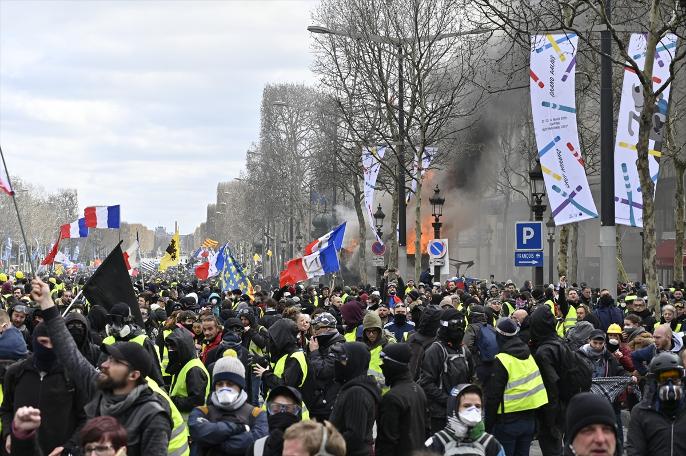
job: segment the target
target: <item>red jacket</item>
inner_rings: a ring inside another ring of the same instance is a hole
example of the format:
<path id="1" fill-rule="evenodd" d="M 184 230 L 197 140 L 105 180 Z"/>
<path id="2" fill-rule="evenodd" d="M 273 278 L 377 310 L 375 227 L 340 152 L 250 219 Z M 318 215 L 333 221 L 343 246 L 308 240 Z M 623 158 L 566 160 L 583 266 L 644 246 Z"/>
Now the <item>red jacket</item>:
<path id="1" fill-rule="evenodd" d="M 208 353 L 214 348 L 218 346 L 222 341 L 223 333 L 220 331 L 214 339 L 208 343 L 203 343 L 201 355 L 200 357 L 203 364 L 205 363 Z"/>

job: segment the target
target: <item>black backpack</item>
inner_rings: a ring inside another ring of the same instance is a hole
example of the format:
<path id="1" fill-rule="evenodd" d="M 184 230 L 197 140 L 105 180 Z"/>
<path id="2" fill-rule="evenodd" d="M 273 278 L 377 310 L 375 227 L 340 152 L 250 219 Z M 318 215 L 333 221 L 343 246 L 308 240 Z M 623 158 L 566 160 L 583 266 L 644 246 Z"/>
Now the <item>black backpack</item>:
<path id="1" fill-rule="evenodd" d="M 560 379 L 558 382 L 558 388 L 560 401 L 567 403 L 575 395 L 582 392 L 588 392 L 591 388 L 593 371 L 589 360 L 578 351 L 573 349 L 565 343 L 561 342 L 557 342 L 560 356 L 559 359 L 560 364 L 558 372 Z"/>

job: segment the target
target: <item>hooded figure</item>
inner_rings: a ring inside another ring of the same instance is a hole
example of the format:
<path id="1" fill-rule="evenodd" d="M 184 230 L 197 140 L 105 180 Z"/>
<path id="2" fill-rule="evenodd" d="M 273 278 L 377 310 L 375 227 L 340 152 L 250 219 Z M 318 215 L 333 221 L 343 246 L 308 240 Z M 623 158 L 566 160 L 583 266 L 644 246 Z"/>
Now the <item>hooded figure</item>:
<path id="1" fill-rule="evenodd" d="M 357 301 L 349 301 L 341 306 L 341 318 L 342 318 L 345 330 L 344 336 L 347 342 L 355 341 L 358 337 L 358 327 L 363 323 L 364 311 Z"/>
<path id="2" fill-rule="evenodd" d="M 97 367 L 98 359 L 100 355 L 100 351 L 99 346 L 91 342 L 91 338 L 90 327 L 88 319 L 78 312 L 71 312 L 65 316 L 65 324 L 81 353 L 93 366 Z"/>
<path id="3" fill-rule="evenodd" d="M 205 405 L 205 399 L 209 393 L 209 373 L 197 356 L 192 336 L 182 328 L 177 328 L 164 340 L 168 350 L 169 362 L 166 369 L 166 373 L 172 375 L 172 380 L 169 395 L 180 412 L 186 416 L 195 407 Z"/>
<path id="4" fill-rule="evenodd" d="M 389 454 L 408 456 L 423 447 L 426 426 L 425 419 L 426 397 L 421 387 L 412 380 L 409 370 L 409 364 L 411 357 L 410 349 L 407 343 L 398 343 L 388 345 L 381 354 L 382 364 L 381 368 L 387 384 L 391 389 L 382 397 L 377 425 L 378 432 L 375 449 L 378 454 L 382 455 Z"/>
<path id="5" fill-rule="evenodd" d="M 336 348 L 332 353 L 336 360 L 334 371 L 337 380 L 342 386 L 331 413 L 330 420 L 343 436 L 346 443 L 347 455 L 352 456 L 367 456 L 373 454 L 373 427 L 376 417 L 376 410 L 381 399 L 380 390 L 374 377 L 367 375 L 370 358 L 369 352 L 363 343 L 355 342 L 348 342 Z"/>
<path id="6" fill-rule="evenodd" d="M 284 318 L 275 322 L 268 330 L 269 338 L 269 345 L 270 358 L 273 369 L 265 371 L 262 375 L 262 379 L 268 389 L 283 385 L 301 388 L 307 375 L 307 363 L 305 359 L 304 354 L 298 347 L 297 340 L 298 329 L 294 321 L 290 319 Z"/>
<path id="7" fill-rule="evenodd" d="M 437 339 L 424 353 L 418 384 L 424 389 L 429 405 L 432 432 L 437 432 L 445 427 L 446 417 L 445 405 L 453 386 L 464 383 L 470 383 L 474 375 L 474 365 L 470 351 L 462 343 L 465 323 L 463 313 L 449 307 L 441 313 Z"/>
<path id="8" fill-rule="evenodd" d="M 91 307 L 87 317 L 89 321 L 90 325 L 91 338 L 92 342 L 98 346 L 102 343 L 103 339 L 107 336 L 106 332 L 107 318 L 107 311 L 102 305 L 95 305 Z"/>
<path id="9" fill-rule="evenodd" d="M 247 454 L 258 456 L 281 456 L 283 452 L 283 435 L 287 428 L 302 420 L 302 398 L 300 392 L 293 387 L 281 386 L 271 390 L 267 398 L 266 405 L 268 415 L 267 419 L 269 427 L 269 434 L 254 442 L 254 446 L 248 449 Z"/>
<path id="10" fill-rule="evenodd" d="M 410 374 L 415 381 L 419 378 L 421 363 L 423 359 L 425 350 L 432 344 L 436 337 L 436 334 L 440 325 L 441 309 L 434 307 L 427 307 L 421 314 L 417 328 L 415 332 L 411 334 L 407 341 L 411 351 L 411 357 L 409 365 Z"/>
<path id="11" fill-rule="evenodd" d="M 494 456 L 501 456 L 505 454 L 501 444 L 490 434 L 486 433 L 482 417 L 482 411 L 483 401 L 481 389 L 477 384 L 460 384 L 453 387 L 447 402 L 446 412 L 448 417 L 446 426 L 427 440 L 425 444 L 428 449 L 434 453 L 441 454 L 456 454 Z"/>

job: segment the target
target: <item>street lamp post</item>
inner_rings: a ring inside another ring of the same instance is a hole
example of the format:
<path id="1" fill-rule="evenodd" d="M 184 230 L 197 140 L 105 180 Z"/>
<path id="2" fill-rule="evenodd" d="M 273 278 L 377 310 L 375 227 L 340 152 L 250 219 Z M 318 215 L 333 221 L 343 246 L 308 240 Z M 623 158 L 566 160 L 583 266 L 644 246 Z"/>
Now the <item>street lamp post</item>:
<path id="1" fill-rule="evenodd" d="M 286 250 L 287 242 L 284 237 L 283 239 L 282 237 L 281 244 L 281 253 L 282 263 L 285 264 L 287 260 L 286 257 Z"/>
<path id="2" fill-rule="evenodd" d="M 486 268 L 490 276 L 491 266 L 491 245 L 493 233 L 493 229 L 491 228 L 490 224 L 487 224 L 484 233 L 484 239 L 486 246 Z"/>
<path id="3" fill-rule="evenodd" d="M 553 261 L 553 251 L 554 247 L 555 235 L 556 226 L 553 218 L 552 213 L 546 223 L 546 225 L 548 236 L 549 255 L 548 256 L 548 269 L 549 283 L 553 283 L 554 272 Z"/>
<path id="4" fill-rule="evenodd" d="M 375 224 L 376 232 L 378 238 L 381 239 L 383 233 L 382 232 L 383 222 L 385 218 L 385 215 L 380 204 L 379 203 L 377 210 L 373 215 Z M 376 266 L 376 276 L 377 286 L 380 282 L 380 278 L 384 268 L 381 266 Z"/>
<path id="5" fill-rule="evenodd" d="M 437 184 L 432 195 L 429 199 L 429 201 L 432 207 L 432 214 L 434 217 L 434 221 L 432 225 L 434 229 L 434 239 L 440 239 L 440 231 L 442 224 L 440 221 L 440 217 L 442 216 L 442 212 L 443 206 L 445 202 L 445 198 L 440 194 L 440 190 Z M 441 267 L 438 265 L 434 265 L 434 280 L 440 281 L 440 271 Z"/>
<path id="6" fill-rule="evenodd" d="M 539 161 L 537 158 L 535 167 L 529 171 L 529 175 L 531 186 L 531 209 L 534 215 L 534 220 L 541 222 L 543 221 L 543 214 L 547 207 L 543 202 L 543 198 L 545 195 L 545 190 L 542 169 Z M 535 267 L 534 276 L 534 286 L 541 288 L 543 287 L 543 267 Z"/>

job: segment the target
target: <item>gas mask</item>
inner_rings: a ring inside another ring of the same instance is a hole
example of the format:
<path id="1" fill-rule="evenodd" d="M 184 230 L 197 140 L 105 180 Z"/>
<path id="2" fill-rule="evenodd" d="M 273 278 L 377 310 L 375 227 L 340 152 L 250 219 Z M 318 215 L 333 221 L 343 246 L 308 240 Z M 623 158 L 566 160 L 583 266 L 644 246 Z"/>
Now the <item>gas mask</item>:
<path id="1" fill-rule="evenodd" d="M 110 323 L 106 325 L 106 330 L 107 334 L 119 339 L 125 338 L 130 335 L 132 331 L 131 327 L 127 323 L 125 318 L 119 315 L 109 315 L 110 319 Z"/>
<path id="2" fill-rule="evenodd" d="M 677 402 L 681 400 L 683 396 L 683 387 L 679 384 L 675 385 L 673 379 L 669 379 L 662 383 L 658 384 L 658 395 L 660 400 L 664 402 Z"/>

